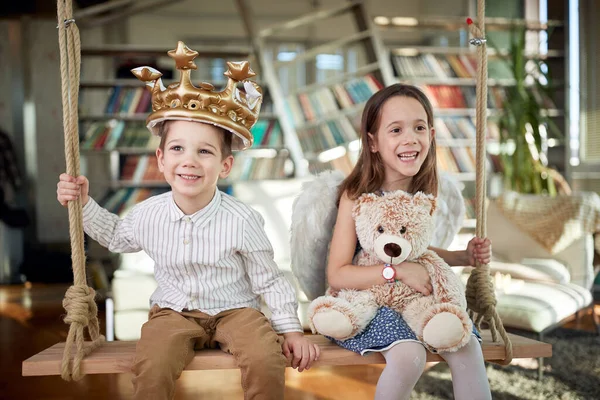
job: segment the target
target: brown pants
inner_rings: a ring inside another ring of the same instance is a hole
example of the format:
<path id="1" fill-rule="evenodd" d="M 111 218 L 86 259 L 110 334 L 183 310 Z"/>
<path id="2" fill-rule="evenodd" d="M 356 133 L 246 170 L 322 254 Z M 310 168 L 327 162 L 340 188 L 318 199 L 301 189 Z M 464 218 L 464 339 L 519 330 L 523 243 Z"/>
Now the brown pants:
<path id="1" fill-rule="evenodd" d="M 141 337 L 137 344 L 133 372 L 134 398 L 142 400 L 170 399 L 174 397 L 176 381 L 185 367 L 193 358 L 195 349 L 214 348 L 219 345 L 222 350 L 234 355 L 241 372 L 241 382 L 245 395 L 245 399 L 267 399 L 280 400 L 284 398 L 284 379 L 286 360 L 282 353 L 281 338 L 276 334 L 267 318 L 257 310 L 250 308 L 244 308 L 225 311 L 213 316 L 197 311 L 189 311 L 177 312 L 171 309 L 155 307 L 150 311 L 149 320 L 142 326 Z"/>

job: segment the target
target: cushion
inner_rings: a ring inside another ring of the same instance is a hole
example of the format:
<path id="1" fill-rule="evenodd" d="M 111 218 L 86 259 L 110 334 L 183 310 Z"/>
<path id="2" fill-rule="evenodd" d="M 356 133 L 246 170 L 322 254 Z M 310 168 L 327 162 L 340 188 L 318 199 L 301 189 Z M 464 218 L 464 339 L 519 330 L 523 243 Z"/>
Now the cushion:
<path id="1" fill-rule="evenodd" d="M 149 300 L 151 295 L 158 286 L 153 274 L 141 273 L 134 270 L 119 270 L 115 271 L 112 283 L 112 295 L 114 303 L 114 307 L 115 311 L 130 310 L 145 310 L 146 316 L 149 309 Z"/>
<path id="2" fill-rule="evenodd" d="M 588 306 L 592 300 L 591 292 L 575 284 L 558 284 L 513 280 L 509 286 L 503 291 L 496 291 L 497 301 L 496 309 L 504 325 L 510 327 L 536 332 L 540 332 L 570 316 L 579 310 Z"/>
<path id="3" fill-rule="evenodd" d="M 115 311 L 114 320 L 115 325 L 114 330 L 116 340 L 138 340 L 141 335 L 141 327 L 148 319 L 148 314 L 149 310 L 128 310 L 124 311 Z"/>
<path id="4" fill-rule="evenodd" d="M 532 238 L 523 232 L 504 216 L 494 203 L 490 201 L 487 217 L 487 234 L 492 241 L 493 253 L 505 261 L 513 263 L 522 263 L 522 259 L 554 259 L 563 264 L 570 273 L 570 283 L 575 283 L 585 288 L 590 289 L 594 280 L 593 258 L 593 235 L 587 235 L 574 241 L 569 247 L 552 255 Z"/>
<path id="5" fill-rule="evenodd" d="M 143 251 L 138 252 L 130 253 L 124 253 L 120 254 L 119 270 L 127 270 L 141 274 L 154 274 L 154 261 Z"/>
<path id="6" fill-rule="evenodd" d="M 490 274 L 493 275 L 497 272 L 508 275 L 515 279 L 544 282 L 550 283 L 565 284 L 570 282 L 570 274 L 566 267 L 558 261 L 551 259 L 523 259 L 520 264 L 492 261 L 490 264 Z"/>

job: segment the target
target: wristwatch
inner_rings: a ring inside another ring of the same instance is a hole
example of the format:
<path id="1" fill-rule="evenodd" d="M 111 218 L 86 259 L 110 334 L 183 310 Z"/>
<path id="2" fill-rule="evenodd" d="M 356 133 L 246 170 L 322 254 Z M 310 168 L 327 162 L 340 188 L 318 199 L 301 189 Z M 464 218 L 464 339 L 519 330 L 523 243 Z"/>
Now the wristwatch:
<path id="1" fill-rule="evenodd" d="M 384 264 L 384 267 L 382 271 L 382 275 L 385 280 L 389 283 L 393 283 L 395 282 L 396 272 L 395 268 L 394 268 L 389 264 Z"/>

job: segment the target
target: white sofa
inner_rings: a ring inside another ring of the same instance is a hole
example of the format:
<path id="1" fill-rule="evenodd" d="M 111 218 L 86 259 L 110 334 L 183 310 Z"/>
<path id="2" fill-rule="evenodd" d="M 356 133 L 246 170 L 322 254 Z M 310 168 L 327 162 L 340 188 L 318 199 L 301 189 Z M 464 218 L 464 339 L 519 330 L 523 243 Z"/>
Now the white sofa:
<path id="1" fill-rule="evenodd" d="M 488 215 L 488 236 L 493 240 L 493 250 L 496 258 L 492 265 L 492 273 L 501 272 L 506 279 L 500 280 L 497 294 L 498 300 L 497 309 L 506 327 L 536 332 L 541 335 L 556 326 L 565 318 L 588 306 L 592 301 L 590 289 L 593 282 L 593 241 L 591 235 L 581 239 L 560 253 L 551 255 L 502 216 L 491 203 Z M 107 337 L 111 339 L 114 320 L 114 336 L 121 340 L 134 340 L 139 338 L 141 325 L 146 321 L 149 307 L 148 300 L 156 285 L 152 274 L 153 262 L 143 252 L 121 256 L 121 266 L 115 273 L 112 283 L 112 295 L 107 304 Z M 302 185 L 301 179 L 280 181 L 241 182 L 234 185 L 234 195 L 259 211 L 265 217 L 265 228 L 275 250 L 275 260 L 291 282 L 298 288 L 297 282 L 291 272 L 289 254 L 289 232 L 292 204 Z M 308 328 L 305 312 L 309 302 L 299 289 L 299 316 L 305 328 Z M 455 241 L 454 245 L 464 248 L 465 243 Z M 465 281 L 468 269 L 464 269 Z"/>
<path id="2" fill-rule="evenodd" d="M 564 319 L 591 305 L 592 301 L 591 289 L 593 285 L 594 275 L 593 257 L 594 253 L 594 241 L 592 235 L 585 235 L 560 252 L 551 254 L 531 237 L 524 233 L 513 223 L 504 217 L 493 201 L 488 208 L 487 231 L 493 245 L 493 251 L 498 261 L 491 264 L 491 272 L 509 275 L 511 279 L 506 286 L 497 290 L 497 310 L 505 326 L 538 333 L 542 339 L 544 333 L 559 325 Z"/>

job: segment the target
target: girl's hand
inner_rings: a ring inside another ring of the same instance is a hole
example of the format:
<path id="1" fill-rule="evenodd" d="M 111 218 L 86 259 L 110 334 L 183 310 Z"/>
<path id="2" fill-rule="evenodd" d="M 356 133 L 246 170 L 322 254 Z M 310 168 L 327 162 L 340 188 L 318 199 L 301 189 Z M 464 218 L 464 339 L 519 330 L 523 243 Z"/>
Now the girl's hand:
<path id="1" fill-rule="evenodd" d="M 433 290 L 429 274 L 424 266 L 417 263 L 407 262 L 403 262 L 400 264 L 393 267 L 396 269 L 396 278 L 415 290 L 425 295 L 432 294 Z"/>
<path id="2" fill-rule="evenodd" d="M 61 205 L 66 207 L 69 201 L 75 200 L 81 196 L 82 207 L 86 205 L 89 199 L 88 192 L 89 194 L 89 182 L 87 178 L 82 175 L 76 178 L 64 173 L 59 176 L 59 181 L 57 185 L 57 199 Z"/>
<path id="3" fill-rule="evenodd" d="M 491 260 L 492 254 L 491 241 L 487 238 L 481 238 L 475 237 L 469 241 L 467 246 L 466 253 L 468 260 L 470 266 L 475 266 L 477 261 L 481 264 L 488 264 Z"/>

